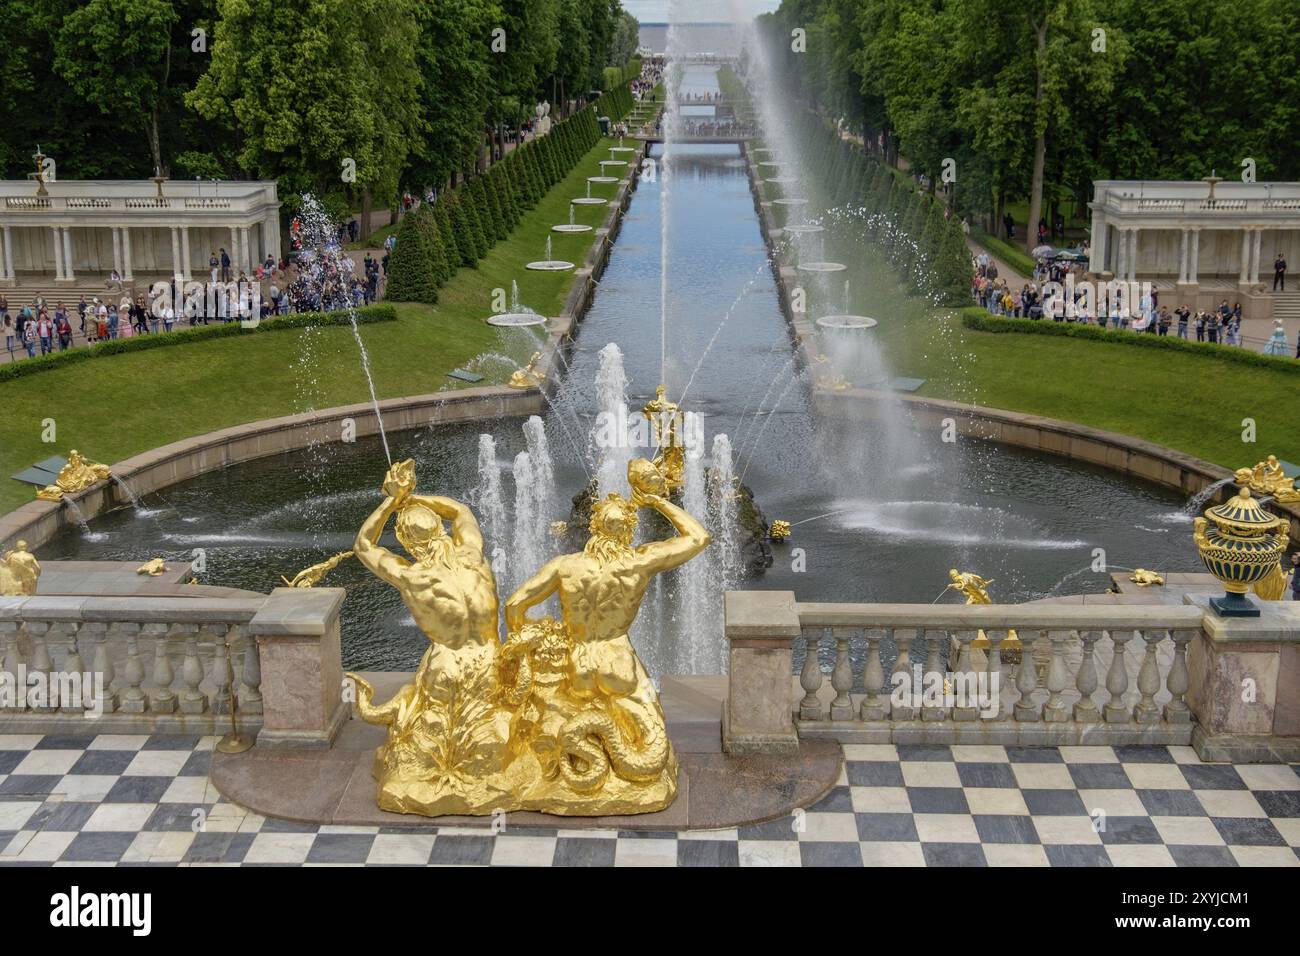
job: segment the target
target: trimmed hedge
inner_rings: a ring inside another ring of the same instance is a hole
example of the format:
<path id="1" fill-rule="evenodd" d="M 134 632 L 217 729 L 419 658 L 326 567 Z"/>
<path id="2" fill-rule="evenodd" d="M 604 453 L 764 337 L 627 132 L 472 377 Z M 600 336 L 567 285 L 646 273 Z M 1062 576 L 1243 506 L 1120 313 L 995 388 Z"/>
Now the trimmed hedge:
<path id="1" fill-rule="evenodd" d="M 216 325 L 199 326 L 154 334 L 137 335 L 75 348 L 38 357 L 14 361 L 0 367 L 0 382 L 85 361 L 123 353 L 196 343 L 219 338 L 321 326 L 350 325 L 347 311 L 340 310 L 326 313 L 299 313 L 262 320 L 258 325 L 246 328 L 238 322 L 226 322 Z M 397 315 L 395 307 L 387 304 L 375 304 L 355 310 L 358 324 L 396 321 Z"/>
<path id="2" fill-rule="evenodd" d="M 437 302 L 437 289 L 462 266 L 474 267 L 497 242 L 507 237 L 527 211 L 575 168 L 601 138 L 596 114 L 603 109 L 620 118 L 631 106 L 630 91 L 624 86 L 600 97 L 596 102 L 553 126 L 549 134 L 521 145 L 483 173 L 445 193 L 431 209 L 425 205 L 403 218 L 392 255 L 387 297 L 399 301 Z"/>
<path id="3" fill-rule="evenodd" d="M 1241 364 L 1300 374 L 1300 360 L 1286 356 L 1265 355 L 1235 346 L 1191 341 L 1174 336 L 1124 330 L 1103 329 L 1096 325 L 1074 322 L 994 316 L 978 306 L 968 306 L 962 310 L 962 324 L 966 329 L 994 333 L 1010 333 L 1050 335 L 1184 352 L 1206 358 L 1220 359 Z"/>

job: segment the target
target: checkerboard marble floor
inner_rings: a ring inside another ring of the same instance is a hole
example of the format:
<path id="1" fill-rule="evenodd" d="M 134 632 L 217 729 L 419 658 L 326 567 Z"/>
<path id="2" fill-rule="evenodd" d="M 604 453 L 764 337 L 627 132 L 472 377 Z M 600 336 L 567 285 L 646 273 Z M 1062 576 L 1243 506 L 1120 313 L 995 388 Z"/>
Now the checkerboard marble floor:
<path id="1" fill-rule="evenodd" d="M 719 831 L 670 832 L 513 828 L 498 833 L 470 828 L 312 826 L 267 819 L 222 799 L 207 777 L 214 738 L 103 735 L 96 737 L 0 736 L 0 865 L 366 865 L 407 864 L 755 866 L 1032 865 L 1071 866 L 1300 866 L 1300 765 L 1206 765 L 1187 747 L 847 746 L 839 784 L 807 811 L 767 823 Z"/>

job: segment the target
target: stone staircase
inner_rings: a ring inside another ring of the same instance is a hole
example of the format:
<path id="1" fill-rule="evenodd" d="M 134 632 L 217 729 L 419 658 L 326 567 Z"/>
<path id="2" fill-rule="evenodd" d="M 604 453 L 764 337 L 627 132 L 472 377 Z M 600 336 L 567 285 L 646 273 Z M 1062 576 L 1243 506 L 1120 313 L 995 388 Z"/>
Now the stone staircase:
<path id="1" fill-rule="evenodd" d="M 1283 293 L 1270 294 L 1273 300 L 1273 314 L 1275 318 L 1283 319 L 1289 327 L 1296 322 L 1300 322 L 1300 291 L 1290 291 Z"/>

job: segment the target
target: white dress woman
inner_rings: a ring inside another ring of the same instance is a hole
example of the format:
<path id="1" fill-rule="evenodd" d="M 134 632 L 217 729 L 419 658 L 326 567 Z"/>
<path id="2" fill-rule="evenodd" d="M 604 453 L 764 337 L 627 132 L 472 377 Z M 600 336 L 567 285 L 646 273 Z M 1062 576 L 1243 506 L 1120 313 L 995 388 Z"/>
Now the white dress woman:
<path id="1" fill-rule="evenodd" d="M 1275 319 L 1273 332 L 1271 337 L 1263 350 L 1263 354 L 1289 356 L 1289 350 L 1283 322 L 1281 319 Z"/>

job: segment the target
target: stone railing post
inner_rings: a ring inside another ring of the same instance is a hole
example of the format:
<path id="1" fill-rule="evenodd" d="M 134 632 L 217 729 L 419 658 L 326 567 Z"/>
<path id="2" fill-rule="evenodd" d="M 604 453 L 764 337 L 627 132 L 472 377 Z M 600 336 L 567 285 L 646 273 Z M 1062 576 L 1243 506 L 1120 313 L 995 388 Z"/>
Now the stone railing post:
<path id="1" fill-rule="evenodd" d="M 260 665 L 263 724 L 256 743 L 263 747 L 329 747 L 351 712 L 343 697 L 339 614 L 345 592 L 338 588 L 276 588 L 246 626 L 245 635 L 256 642 Z M 789 659 L 787 654 L 787 696 L 789 692 Z"/>
<path id="2" fill-rule="evenodd" d="M 735 754 L 766 753 L 777 754 L 798 752 L 799 742 L 793 719 L 794 701 L 792 674 L 793 643 L 801 634 L 794 593 L 787 591 L 732 591 L 725 594 L 725 628 L 730 647 L 727 701 L 724 705 L 722 727 L 724 751 Z M 264 676 L 264 691 L 270 710 L 269 676 Z M 264 675 L 268 670 L 264 657 L 263 665 Z"/>
<path id="3" fill-rule="evenodd" d="M 1187 679 L 1186 702 L 1197 722 L 1192 734 L 1192 744 L 1202 760 L 1218 762 L 1300 762 L 1300 601 L 1257 601 L 1262 614 L 1255 618 L 1223 618 L 1208 609 L 1209 594 L 1187 594 L 1184 601 L 1204 609 L 1201 631 L 1194 633 L 1187 647 L 1186 679 L 1177 667 L 1170 675 L 1173 713 L 1177 715 L 1182 683 Z"/>

